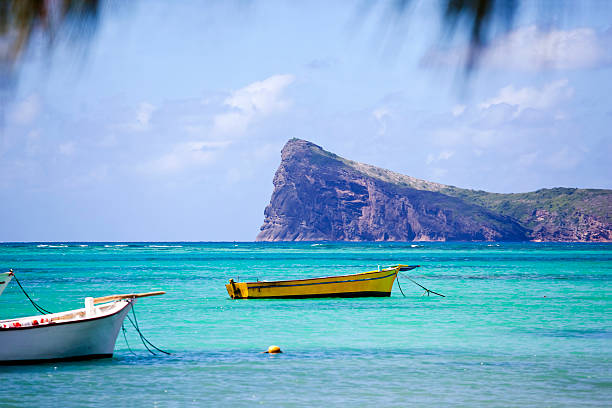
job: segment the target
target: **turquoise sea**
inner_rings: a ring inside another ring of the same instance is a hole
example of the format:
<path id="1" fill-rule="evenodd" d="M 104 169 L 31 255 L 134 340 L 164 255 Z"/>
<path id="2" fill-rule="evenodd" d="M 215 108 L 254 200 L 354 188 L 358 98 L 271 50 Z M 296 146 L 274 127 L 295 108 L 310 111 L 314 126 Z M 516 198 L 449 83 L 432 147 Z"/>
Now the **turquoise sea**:
<path id="1" fill-rule="evenodd" d="M 22 284 L 43 307 L 55 311 L 82 307 L 84 297 L 164 289 L 167 295 L 138 300 L 135 309 L 143 333 L 153 343 L 173 355 L 149 355 L 131 327 L 127 337 L 134 356 L 120 333 L 113 358 L 95 361 L 0 367 L 0 406 L 235 406 L 379 406 L 433 406 L 540 407 L 611 406 L 612 394 L 612 244 L 474 243 L 38 243 L 0 245 L 0 272 L 13 268 Z M 230 300 L 223 285 L 231 278 L 243 280 L 296 278 L 361 272 L 398 263 L 423 265 L 407 274 L 418 282 L 448 297 L 422 296 L 422 289 L 399 277 L 405 298 L 395 285 L 391 298 L 275 300 Z M 0 319 L 36 314 L 13 281 L 0 298 Z M 272 343 L 283 348 L 283 355 L 261 354 Z"/>

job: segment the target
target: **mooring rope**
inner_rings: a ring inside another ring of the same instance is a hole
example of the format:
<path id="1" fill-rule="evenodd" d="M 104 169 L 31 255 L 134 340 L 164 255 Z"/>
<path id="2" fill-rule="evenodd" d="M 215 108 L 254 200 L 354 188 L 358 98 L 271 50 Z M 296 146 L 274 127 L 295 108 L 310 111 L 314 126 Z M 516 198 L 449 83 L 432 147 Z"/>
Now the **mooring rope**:
<path id="1" fill-rule="evenodd" d="M 153 344 L 144 336 L 139 328 L 139 326 L 135 312 L 134 306 L 132 304 L 132 313 L 134 318 L 134 322 L 128 315 L 126 316 L 139 335 L 142 342 L 145 347 L 153 356 L 157 354 L 151 350 L 147 345 L 148 344 L 156 350 L 167 355 L 171 355 L 172 354 L 159 348 Z"/>
<path id="2" fill-rule="evenodd" d="M 54 313 L 45 309 L 39 305 L 32 299 L 24 288 L 19 281 L 17 277 L 14 273 L 12 269 L 9 270 L 9 271 L 24 294 L 38 312 L 44 314 L 50 314 Z"/>
<path id="3" fill-rule="evenodd" d="M 126 330 L 123 323 L 122 322 L 121 331 L 122 329 L 124 339 L 127 347 L 131 354 L 136 355 L 131 348 L 127 339 L 126 332 Z"/>
<path id="4" fill-rule="evenodd" d="M 403 297 L 407 297 L 406 296 L 403 291 L 400 284 L 399 279 L 399 273 L 398 276 L 396 280 L 398 287 L 400 290 L 400 291 L 403 296 Z"/>
<path id="5" fill-rule="evenodd" d="M 442 297 L 446 297 L 446 296 L 431 290 L 425 287 L 404 274 L 401 274 L 401 276 L 409 280 L 426 291 L 426 292 L 429 297 L 429 293 L 433 293 L 434 294 Z M 401 287 L 399 283 L 399 279 L 397 279 L 398 286 L 404 297 L 406 297 L 401 289 Z M 398 278 L 400 274 L 398 272 Z"/>
<path id="6" fill-rule="evenodd" d="M 158 355 L 150 349 L 145 342 L 143 338 L 143 336 L 139 330 L 137 322 L 136 321 L 136 325 L 129 316 L 129 314 L 127 317 L 132 325 L 136 330 L 140 337 L 140 339 L 144 346 L 150 354 L 154 355 Z"/>

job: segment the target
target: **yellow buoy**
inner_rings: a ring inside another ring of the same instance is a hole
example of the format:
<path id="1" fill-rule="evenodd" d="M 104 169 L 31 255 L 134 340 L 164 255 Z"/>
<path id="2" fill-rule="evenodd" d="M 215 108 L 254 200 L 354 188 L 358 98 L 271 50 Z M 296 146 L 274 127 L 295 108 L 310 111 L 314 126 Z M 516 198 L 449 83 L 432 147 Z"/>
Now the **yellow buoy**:
<path id="1" fill-rule="evenodd" d="M 275 354 L 278 353 L 282 353 L 281 348 L 275 345 L 272 345 L 268 347 L 268 350 L 263 353 Z"/>

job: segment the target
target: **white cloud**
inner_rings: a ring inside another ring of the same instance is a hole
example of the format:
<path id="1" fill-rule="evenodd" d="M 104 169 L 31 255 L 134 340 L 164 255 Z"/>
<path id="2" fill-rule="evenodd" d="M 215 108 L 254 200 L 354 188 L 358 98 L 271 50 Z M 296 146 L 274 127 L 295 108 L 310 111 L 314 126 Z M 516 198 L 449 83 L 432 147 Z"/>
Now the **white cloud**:
<path id="1" fill-rule="evenodd" d="M 75 143 L 73 142 L 65 142 L 67 143 L 60 144 L 58 149 L 60 154 L 67 156 L 73 155 L 75 151 Z"/>
<path id="2" fill-rule="evenodd" d="M 253 115 L 249 113 L 239 112 L 231 112 L 218 115 L 214 118 L 214 127 L 215 133 L 226 134 L 240 134 L 245 132 L 249 124 L 253 118 Z"/>
<path id="3" fill-rule="evenodd" d="M 20 102 L 14 107 L 10 113 L 9 118 L 11 121 L 17 124 L 24 125 L 31 123 L 38 115 L 40 111 L 41 105 L 40 99 L 37 94 L 33 94 L 28 97 Z"/>
<path id="4" fill-rule="evenodd" d="M 533 25 L 519 28 L 491 42 L 484 51 L 479 62 L 480 66 L 508 70 L 530 71 L 547 69 L 554 70 L 569 70 L 594 68 L 612 65 L 612 57 L 608 51 L 612 45 L 612 36 L 606 33 L 598 32 L 588 27 L 569 30 L 542 30 Z M 439 49 L 430 50 L 423 59 L 422 63 L 427 66 L 463 66 L 469 53 L 466 46 L 443 50 Z"/>
<path id="5" fill-rule="evenodd" d="M 149 125 L 152 115 L 155 110 L 155 106 L 146 102 L 142 102 L 139 107 L 136 114 L 136 125 L 142 129 L 146 129 Z"/>
<path id="6" fill-rule="evenodd" d="M 153 114 L 157 109 L 157 107 L 147 102 L 141 102 L 136 109 L 133 114 L 134 116 L 130 117 L 126 122 L 119 124 L 115 125 L 113 128 L 117 130 L 125 130 L 133 132 L 140 132 L 148 130 L 150 128 L 150 124 Z"/>
<path id="7" fill-rule="evenodd" d="M 609 55 L 609 45 L 605 44 L 606 37 L 589 28 L 581 28 L 570 30 L 559 30 L 543 31 L 534 26 L 530 26 L 517 29 L 493 43 L 484 56 L 483 63 L 497 67 L 512 68 L 523 70 L 530 70 L 547 68 L 552 69 L 579 69 L 595 67 L 610 64 L 612 60 Z"/>
<path id="8" fill-rule="evenodd" d="M 387 130 L 387 118 L 391 118 L 391 114 L 390 110 L 384 107 L 381 107 L 374 110 L 372 114 L 376 120 L 379 124 L 379 128 L 378 133 L 379 136 L 384 136 Z"/>
<path id="9" fill-rule="evenodd" d="M 387 108 L 381 107 L 382 108 L 378 108 L 373 111 L 373 116 L 379 121 L 388 116 L 390 116 L 390 112 Z"/>
<path id="10" fill-rule="evenodd" d="M 512 85 L 506 86 L 499 91 L 498 95 L 485 101 L 478 106 L 482 109 L 486 109 L 499 104 L 505 104 L 517 107 L 517 114 L 528 108 L 539 109 L 545 109 L 554 106 L 563 100 L 570 98 L 573 94 L 573 89 L 568 84 L 567 78 L 547 84 L 540 89 L 529 87 L 517 88 Z"/>
<path id="11" fill-rule="evenodd" d="M 441 160 L 447 160 L 453 156 L 454 154 L 454 152 L 450 151 L 443 151 L 438 155 L 438 159 Z"/>
<path id="12" fill-rule="evenodd" d="M 450 159 L 454 154 L 454 151 L 449 151 L 445 150 L 440 152 L 436 155 L 430 153 L 427 157 L 426 162 L 428 165 L 437 162 Z"/>
<path id="13" fill-rule="evenodd" d="M 460 116 L 460 115 L 464 113 L 466 109 L 466 105 L 456 105 L 452 108 L 451 112 L 454 117 Z"/>
<path id="14" fill-rule="evenodd" d="M 169 173 L 178 172 L 186 168 L 205 165 L 212 163 L 219 153 L 229 146 L 231 142 L 225 141 L 221 142 L 199 141 L 192 141 L 188 142 L 183 142 L 176 144 L 170 152 L 151 162 L 144 166 L 145 171 L 152 171 L 158 173 Z"/>
<path id="15" fill-rule="evenodd" d="M 255 82 L 233 93 L 234 94 L 225 100 L 225 104 L 238 109 L 244 112 L 258 112 L 266 114 L 282 110 L 288 105 L 288 102 L 280 99 L 279 97 L 284 88 L 294 81 L 293 75 L 276 75 L 261 81 Z"/>
<path id="16" fill-rule="evenodd" d="M 230 108 L 230 112 L 220 114 L 214 117 L 214 132 L 224 134 L 239 134 L 246 131 L 250 123 L 258 117 L 263 117 L 268 115 L 286 110 L 290 105 L 290 101 L 282 98 L 283 92 L 287 86 L 291 84 L 294 80 L 294 75 L 275 75 L 264 80 L 255 82 L 232 93 L 232 95 L 225 99 L 224 105 Z"/>
<path id="17" fill-rule="evenodd" d="M 444 118 L 439 120 L 439 127 L 435 126 L 429 131 L 431 142 L 440 148 L 441 152 L 427 155 L 425 160 L 427 164 L 431 165 L 450 158 L 453 152 L 462 157 L 465 148 L 469 149 L 474 157 L 481 157 L 497 149 L 502 149 L 506 152 L 513 152 L 518 155 L 531 152 L 521 151 L 519 144 L 527 149 L 531 148 L 530 137 L 518 143 L 518 139 L 528 134 L 545 137 L 553 132 L 553 125 L 541 130 L 545 123 L 550 125 L 565 118 L 561 104 L 573 95 L 573 89 L 567 80 L 563 79 L 545 84 L 539 87 L 518 87 L 511 85 L 499 89 L 496 95 L 474 106 L 457 105 Z M 534 155 L 526 155 L 520 160 L 523 165 L 536 159 Z"/>

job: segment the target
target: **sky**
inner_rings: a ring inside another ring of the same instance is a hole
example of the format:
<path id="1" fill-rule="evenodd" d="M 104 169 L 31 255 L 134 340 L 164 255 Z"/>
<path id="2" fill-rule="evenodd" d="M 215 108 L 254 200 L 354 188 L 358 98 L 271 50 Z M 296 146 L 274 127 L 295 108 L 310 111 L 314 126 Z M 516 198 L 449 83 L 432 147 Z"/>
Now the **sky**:
<path id="1" fill-rule="evenodd" d="M 151 0 L 105 9 L 96 32 L 83 51 L 71 43 L 61 43 L 49 54 L 33 46 L 22 61 L 19 79 L 0 134 L 0 241 L 253 241 L 260 229 L 283 145 L 293 137 L 309 140 L 341 156 L 419 178 L 460 187 L 499 192 L 522 192 L 551 187 L 612 188 L 612 9 L 603 1 L 582 2 L 570 10 L 547 12 L 521 7 L 510 32 L 497 32 L 473 73 L 464 75 L 466 46 L 462 36 L 442 37 L 437 2 L 415 1 L 406 17 L 392 24 L 384 3 L 363 13 L 361 1 L 317 2 L 264 1 L 208 2 L 164 2 Z"/>

